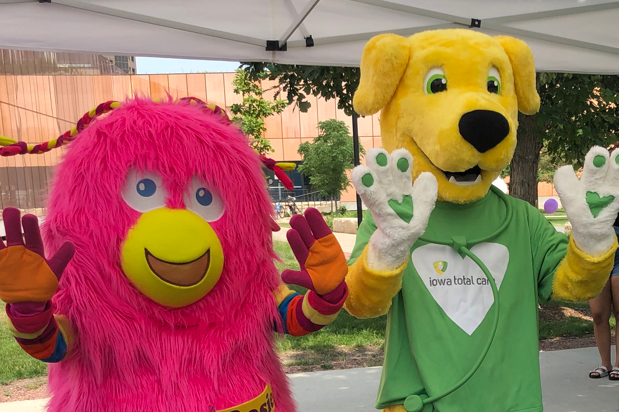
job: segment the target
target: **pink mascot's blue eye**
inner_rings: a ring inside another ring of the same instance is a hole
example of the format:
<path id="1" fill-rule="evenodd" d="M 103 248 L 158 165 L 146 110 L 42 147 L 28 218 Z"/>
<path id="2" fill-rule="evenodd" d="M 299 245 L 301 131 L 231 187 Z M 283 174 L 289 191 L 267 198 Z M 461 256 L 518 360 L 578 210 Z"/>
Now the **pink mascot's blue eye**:
<path id="1" fill-rule="evenodd" d="M 209 206 L 213 201 L 213 196 L 211 192 L 205 188 L 201 186 L 196 192 L 196 199 L 200 205 L 205 206 Z"/>
<path id="2" fill-rule="evenodd" d="M 143 197 L 149 197 L 155 194 L 157 188 L 155 183 L 153 180 L 146 178 L 148 179 L 143 179 L 138 182 L 136 186 L 136 189 L 139 195 Z"/>

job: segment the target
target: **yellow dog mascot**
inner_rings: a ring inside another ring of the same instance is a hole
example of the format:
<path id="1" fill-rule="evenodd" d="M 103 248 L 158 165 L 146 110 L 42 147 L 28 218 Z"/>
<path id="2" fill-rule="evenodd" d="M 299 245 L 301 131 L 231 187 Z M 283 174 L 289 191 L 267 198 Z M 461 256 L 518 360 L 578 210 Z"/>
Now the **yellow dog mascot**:
<path id="1" fill-rule="evenodd" d="M 583 301 L 598 295 L 611 271 L 617 240 L 612 225 L 619 210 L 619 150 L 611 156 L 604 148 L 595 147 L 587 154 L 582 178 L 577 178 L 571 165 L 557 170 L 555 184 L 573 229 L 571 239 L 556 231 L 537 209 L 490 186 L 514 154 L 519 111 L 531 115 L 539 109 L 533 55 L 527 44 L 510 37 L 492 37 L 470 30 L 447 30 L 420 33 L 408 38 L 387 34 L 376 37 L 367 44 L 362 57 L 360 85 L 354 99 L 355 110 L 362 115 L 380 113 L 384 148 L 368 151 L 365 165 L 353 169 L 352 181 L 370 212 L 359 229 L 346 280 L 350 291 L 345 307 L 354 316 L 365 318 L 388 315 L 384 365 L 376 407 L 388 411 L 441 411 L 539 412 L 543 410 L 539 369 L 537 305 L 549 299 Z"/>

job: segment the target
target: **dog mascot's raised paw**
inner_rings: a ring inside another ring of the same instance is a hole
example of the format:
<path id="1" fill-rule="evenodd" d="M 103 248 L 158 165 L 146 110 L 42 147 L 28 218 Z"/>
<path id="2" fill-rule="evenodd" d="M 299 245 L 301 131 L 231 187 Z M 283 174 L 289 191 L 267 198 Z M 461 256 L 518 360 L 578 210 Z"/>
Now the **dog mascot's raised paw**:
<path id="1" fill-rule="evenodd" d="M 376 406 L 389 412 L 420 411 L 460 412 L 465 411 L 542 412 L 538 349 L 537 305 L 552 298 L 582 302 L 598 294 L 608 279 L 617 243 L 612 226 L 619 209 L 618 157 L 596 147 L 588 154 L 582 178 L 578 181 L 571 166 L 556 172 L 556 186 L 573 227 L 572 241 L 549 224 L 537 208 L 506 195 L 491 185 L 510 161 L 517 143 L 518 113 L 534 114 L 539 108 L 533 53 L 523 41 L 508 37 L 494 37 L 468 30 L 441 30 L 421 33 L 408 38 L 389 34 L 377 36 L 368 43 L 362 55 L 360 86 L 354 98 L 355 111 L 364 116 L 380 112 L 383 149 L 368 152 L 367 165 L 354 168 L 351 179 L 369 211 L 359 228 L 346 279 L 350 291 L 344 307 L 356 317 L 388 316 L 384 366 Z"/>
<path id="2" fill-rule="evenodd" d="M 371 149 L 366 156 L 367 166 L 359 166 L 352 172 L 352 181 L 358 193 L 371 212 L 378 227 L 370 239 L 368 251 L 368 260 L 371 266 L 387 270 L 396 269 L 407 261 L 410 248 L 424 232 L 437 198 L 437 180 L 430 172 L 419 175 L 413 187 L 411 172 L 413 163 L 412 155 L 404 149 L 395 150 L 391 156 L 383 149 Z"/>
<path id="3" fill-rule="evenodd" d="M 348 294 L 344 278 L 348 270 L 343 252 L 321 216 L 314 208 L 305 212 L 323 253 L 316 259 L 308 259 L 309 236 L 294 223 L 308 243 L 304 254 L 294 249 L 304 271 L 289 275 L 291 283 L 298 282 L 311 289 L 303 296 L 285 286 L 274 265 L 272 209 L 261 166 L 273 167 L 275 161 L 264 162 L 250 147 L 245 136 L 227 118 L 222 110 L 194 99 L 157 102 L 141 99 L 105 103 L 87 113 L 73 130 L 52 141 L 39 145 L 16 143 L 0 149 L 1 155 L 41 153 L 73 140 L 56 172 L 41 237 L 36 216 L 20 217 L 19 209 L 4 209 L 7 245 L 0 243 L 0 297 L 5 303 L 9 327 L 23 350 L 36 359 L 50 364 L 49 387 L 52 396 L 47 409 L 51 412 L 215 412 L 292 412 L 296 409 L 287 380 L 274 349 L 274 331 L 299 336 L 317 331 L 335 320 Z"/>
<path id="4" fill-rule="evenodd" d="M 561 198 L 563 206 L 572 225 L 572 235 L 577 246 L 583 251 L 591 255 L 597 255 L 606 251 L 612 246 L 617 235 L 612 227 L 619 211 L 619 165 L 618 161 L 619 151 L 615 151 L 610 157 L 607 150 L 601 147 L 594 147 L 586 154 L 583 172 L 579 180 L 571 166 L 564 166 L 557 170 L 554 179 L 555 187 Z"/>

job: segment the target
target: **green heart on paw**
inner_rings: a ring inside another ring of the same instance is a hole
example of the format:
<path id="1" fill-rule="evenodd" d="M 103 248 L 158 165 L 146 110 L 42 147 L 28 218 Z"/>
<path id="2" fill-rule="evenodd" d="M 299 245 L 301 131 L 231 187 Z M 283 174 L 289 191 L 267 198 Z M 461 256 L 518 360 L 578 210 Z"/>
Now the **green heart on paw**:
<path id="1" fill-rule="evenodd" d="M 596 192 L 586 192 L 586 201 L 592 214 L 596 218 L 601 212 L 601 211 L 614 201 L 615 197 L 611 195 L 606 196 L 602 197 Z"/>
<path id="2" fill-rule="evenodd" d="M 409 195 L 404 195 L 402 202 L 398 202 L 392 199 L 388 201 L 389 205 L 403 221 L 410 223 L 413 216 L 413 206 L 412 197 Z"/>

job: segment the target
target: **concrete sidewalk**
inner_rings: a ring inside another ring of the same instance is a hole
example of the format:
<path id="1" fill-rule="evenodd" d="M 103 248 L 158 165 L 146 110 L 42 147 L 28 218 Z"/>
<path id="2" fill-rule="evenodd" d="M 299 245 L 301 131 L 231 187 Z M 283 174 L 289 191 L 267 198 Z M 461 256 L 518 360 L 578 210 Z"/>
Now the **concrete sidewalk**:
<path id="1" fill-rule="evenodd" d="M 541 371 L 545 412 L 617 412 L 619 408 L 619 381 L 610 381 L 606 378 L 597 380 L 589 379 L 588 372 L 599 364 L 599 356 L 596 347 L 570 350 L 540 353 Z M 294 395 L 299 407 L 299 412 L 366 412 L 375 411 L 374 404 L 380 377 L 381 367 L 317 372 L 288 375 L 293 385 Z M 0 403 L 0 412 L 44 412 L 45 400 L 7 403 Z M 509 372 L 504 372 L 505 385 L 509 385 Z M 461 412 L 468 412 L 465 407 Z"/>
<path id="2" fill-rule="evenodd" d="M 606 379 L 595 380 L 588 378 L 588 372 L 600 362 L 597 348 L 578 349 L 540 353 L 541 371 L 544 407 L 544 412 L 617 412 L 619 408 L 619 381 L 610 381 Z M 333 371 L 291 375 L 295 397 L 299 405 L 299 412 L 366 412 L 375 411 L 374 403 L 380 378 L 381 367 L 349 370 Z M 509 374 L 505 373 L 505 384 L 509 386 Z M 461 412 L 470 412 L 463 408 Z M 487 411 L 492 411 L 490 404 Z"/>
<path id="3" fill-rule="evenodd" d="M 615 412 L 619 410 L 619 381 L 610 381 L 606 379 L 594 380 L 588 378 L 588 371 L 594 368 L 599 362 L 598 348 L 586 348 L 561 351 L 540 353 L 541 372 L 545 412 Z M 375 411 L 374 403 L 380 378 L 381 367 L 338 371 L 331 371 L 291 375 L 295 397 L 299 405 L 299 412 L 354 412 Z M 505 385 L 509 385 L 509 373 L 504 374 Z M 464 407 L 461 412 L 469 412 Z M 490 404 L 487 411 L 492 411 Z"/>

